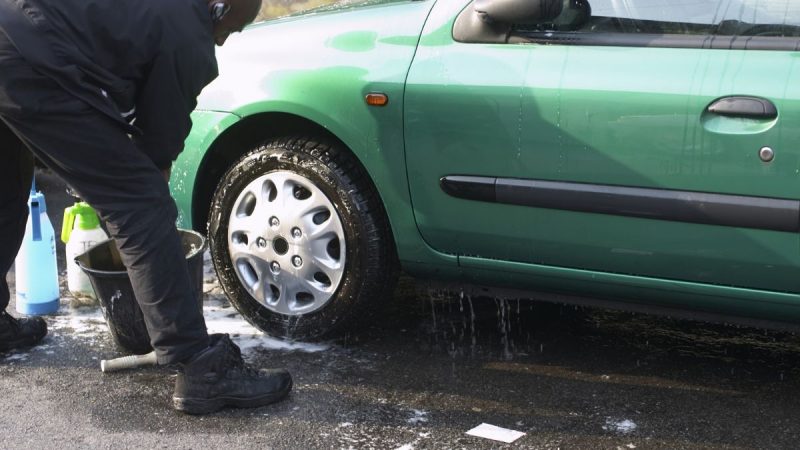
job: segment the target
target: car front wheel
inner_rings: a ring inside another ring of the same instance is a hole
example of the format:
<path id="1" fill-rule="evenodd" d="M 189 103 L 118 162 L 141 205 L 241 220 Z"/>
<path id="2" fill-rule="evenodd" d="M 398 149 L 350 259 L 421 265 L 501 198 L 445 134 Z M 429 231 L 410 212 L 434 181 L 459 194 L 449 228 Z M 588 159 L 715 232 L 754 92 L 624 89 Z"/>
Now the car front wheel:
<path id="1" fill-rule="evenodd" d="M 296 137 L 275 140 L 258 147 L 238 160 L 222 178 L 213 197 L 208 230 L 213 262 L 221 285 L 233 304 L 249 322 L 272 335 L 303 339 L 322 338 L 336 331 L 346 330 L 358 319 L 364 317 L 389 295 L 396 279 L 397 267 L 393 241 L 381 202 L 365 171 L 349 153 L 338 144 L 319 139 Z"/>

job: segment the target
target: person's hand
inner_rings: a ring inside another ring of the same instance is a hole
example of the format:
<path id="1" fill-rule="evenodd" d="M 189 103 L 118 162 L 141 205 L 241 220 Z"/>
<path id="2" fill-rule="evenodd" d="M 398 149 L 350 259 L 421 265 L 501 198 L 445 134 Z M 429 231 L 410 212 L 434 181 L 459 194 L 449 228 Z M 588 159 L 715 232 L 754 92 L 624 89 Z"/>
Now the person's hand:
<path id="1" fill-rule="evenodd" d="M 171 166 L 164 169 L 162 169 L 162 175 L 163 175 L 166 182 L 169 183 L 171 175 Z"/>

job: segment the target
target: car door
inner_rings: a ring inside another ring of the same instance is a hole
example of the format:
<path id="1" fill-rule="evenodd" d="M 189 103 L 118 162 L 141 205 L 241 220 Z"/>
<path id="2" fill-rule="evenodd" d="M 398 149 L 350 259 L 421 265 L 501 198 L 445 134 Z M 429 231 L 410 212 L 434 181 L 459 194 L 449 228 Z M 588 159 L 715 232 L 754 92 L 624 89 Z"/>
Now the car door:
<path id="1" fill-rule="evenodd" d="M 573 6 L 551 23 L 514 26 L 507 42 L 486 42 L 485 36 L 457 41 L 458 21 L 432 15 L 409 74 L 406 98 L 406 146 L 412 199 L 420 232 L 430 245 L 443 252 L 492 259 L 798 293 L 800 286 L 794 277 L 800 264 L 798 226 L 800 190 L 799 89 L 790 80 L 796 76 L 800 4 L 786 0 L 731 0 L 675 2 L 664 0 L 593 0 L 570 2 Z"/>

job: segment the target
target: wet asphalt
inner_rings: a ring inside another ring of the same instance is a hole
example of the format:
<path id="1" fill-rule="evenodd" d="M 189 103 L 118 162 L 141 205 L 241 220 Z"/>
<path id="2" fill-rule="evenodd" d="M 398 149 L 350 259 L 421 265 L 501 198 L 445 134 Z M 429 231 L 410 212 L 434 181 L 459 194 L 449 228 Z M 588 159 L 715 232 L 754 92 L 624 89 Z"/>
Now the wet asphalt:
<path id="1" fill-rule="evenodd" d="M 249 361 L 260 367 L 286 366 L 295 378 L 295 389 L 287 400 L 272 406 L 246 410 L 229 409 L 203 417 L 186 416 L 170 409 L 174 368 L 153 367 L 111 374 L 100 373 L 98 360 L 121 355 L 108 334 L 70 328 L 70 317 L 97 310 L 74 307 L 65 296 L 58 316 L 47 318 L 52 329 L 43 346 L 24 353 L 0 354 L 0 429 L 4 430 L 0 448 L 252 448 L 305 449 L 542 448 L 613 449 L 797 448 L 800 432 L 800 337 L 793 334 L 535 302 L 474 297 L 432 287 L 405 277 L 380 316 L 358 331 L 329 343 L 326 351 L 254 349 L 246 354 Z M 59 180 L 45 173 L 38 174 L 55 228 L 60 228 L 60 213 L 69 201 Z M 513 444 L 505 444 L 464 434 L 482 422 L 527 433 Z M 206 301 L 226 304 L 218 290 L 210 289 Z"/>

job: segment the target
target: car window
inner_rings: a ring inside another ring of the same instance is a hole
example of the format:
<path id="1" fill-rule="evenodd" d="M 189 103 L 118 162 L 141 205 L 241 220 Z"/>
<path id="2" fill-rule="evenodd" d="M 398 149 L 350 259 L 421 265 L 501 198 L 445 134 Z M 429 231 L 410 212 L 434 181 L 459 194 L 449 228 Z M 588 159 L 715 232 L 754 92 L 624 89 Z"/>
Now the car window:
<path id="1" fill-rule="evenodd" d="M 610 0 L 592 1 L 592 16 L 598 18 L 590 29 L 609 27 L 609 31 L 634 32 L 654 32 L 668 34 L 762 35 L 779 36 L 797 36 L 800 29 L 800 3 L 795 0 L 703 1 L 685 1 L 646 0 L 632 1 Z"/>
<path id="2" fill-rule="evenodd" d="M 571 0 L 561 15 L 551 23 L 515 26 L 515 32 L 523 36 L 527 34 L 537 40 L 547 40 L 548 35 L 555 43 L 565 43 L 558 32 L 569 32 L 581 34 L 571 36 L 572 44 L 578 43 L 591 44 L 591 33 L 604 34 L 601 40 L 609 45 L 640 45 L 723 48 L 794 49 L 800 36 L 800 1 L 795 0 L 583 0 Z M 741 39 L 724 39 L 741 37 L 767 38 L 769 39 L 746 42 Z M 609 36 L 609 34 L 627 34 L 627 38 Z M 648 35 L 647 39 L 635 38 L 631 35 Z M 791 42 L 777 42 L 776 39 L 789 38 Z M 708 37 L 720 38 L 713 43 Z M 657 39 L 652 36 L 663 36 Z"/>

